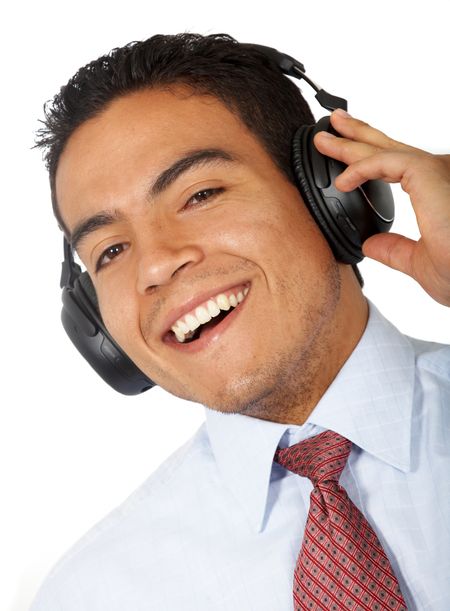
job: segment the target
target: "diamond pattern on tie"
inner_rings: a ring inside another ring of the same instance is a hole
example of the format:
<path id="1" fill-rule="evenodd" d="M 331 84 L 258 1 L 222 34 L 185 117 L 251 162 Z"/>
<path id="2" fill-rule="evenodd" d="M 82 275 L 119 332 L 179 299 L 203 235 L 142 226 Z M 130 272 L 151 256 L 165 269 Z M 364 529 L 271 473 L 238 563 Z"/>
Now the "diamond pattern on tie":
<path id="1" fill-rule="evenodd" d="M 356 611 L 406 610 L 406 605 L 389 561 L 374 531 L 363 515 L 350 499 L 345 490 L 338 482 L 351 450 L 351 442 L 334 431 L 326 431 L 287 448 L 277 449 L 274 460 L 284 467 L 299 475 L 309 478 L 313 485 L 304 536 L 294 573 L 293 593 L 295 610 L 335 610 L 350 609 Z"/>

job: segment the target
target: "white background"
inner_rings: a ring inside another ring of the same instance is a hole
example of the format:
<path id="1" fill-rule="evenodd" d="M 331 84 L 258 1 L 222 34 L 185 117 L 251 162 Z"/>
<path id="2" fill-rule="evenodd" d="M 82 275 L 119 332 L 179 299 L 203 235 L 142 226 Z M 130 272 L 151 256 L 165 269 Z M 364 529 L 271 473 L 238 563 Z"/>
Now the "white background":
<path id="1" fill-rule="evenodd" d="M 62 238 L 52 217 L 47 179 L 39 151 L 31 150 L 43 104 L 82 65 L 114 47 L 158 33 L 189 31 L 204 33 L 228 32 L 239 40 L 275 46 L 303 61 L 309 75 L 326 89 L 349 100 L 349 111 L 395 138 L 433 152 L 450 151 L 448 46 L 449 3 L 445 0 L 372 2 L 303 0 L 253 3 L 234 0 L 223 2 L 112 2 L 79 0 L 71 3 L 46 1 L 8 4 L 3 10 L 1 29 L 2 209 L 2 326 L 3 346 L 0 427 L 0 610 L 21 611 L 27 609 L 40 582 L 60 555 L 88 529 L 135 489 L 163 460 L 192 435 L 204 419 L 202 406 L 182 402 L 157 389 L 133 399 L 114 394 L 87 366 L 72 347 L 59 322 L 60 302 L 59 280 Z M 423 338 L 450 343 L 450 311 L 432 301 L 411 279 L 367 260 L 360 266 L 366 281 L 366 294 L 403 332 Z M 417 233 L 408 197 L 396 187 L 397 218 L 394 229 L 415 238 Z M 316 117 L 326 113 L 313 101 L 312 109 Z M 309 87 L 301 85 L 309 100 Z"/>

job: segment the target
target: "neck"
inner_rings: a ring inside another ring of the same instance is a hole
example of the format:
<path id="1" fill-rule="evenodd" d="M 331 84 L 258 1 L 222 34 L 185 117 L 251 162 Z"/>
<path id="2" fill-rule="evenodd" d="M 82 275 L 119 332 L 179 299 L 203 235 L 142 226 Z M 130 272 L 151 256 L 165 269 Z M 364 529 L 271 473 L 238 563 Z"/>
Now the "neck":
<path id="1" fill-rule="evenodd" d="M 324 327 L 321 333 L 311 345 L 309 350 L 301 356 L 301 360 L 293 363 L 292 371 L 287 373 L 270 395 L 266 396 L 262 401 L 247 407 L 245 411 L 246 415 L 281 423 L 300 425 L 304 423 L 353 351 L 365 330 L 368 318 L 368 304 L 364 296 L 351 268 L 343 265 L 341 293 L 334 315 Z"/>
<path id="2" fill-rule="evenodd" d="M 369 310 L 367 301 L 358 286 L 356 294 L 352 295 L 347 293 L 344 298 L 332 331 L 322 344 L 326 351 L 321 350 L 314 363 L 312 373 L 314 382 L 310 387 L 309 391 L 301 394 L 304 399 L 296 404 L 287 415 L 289 422 L 300 425 L 305 422 L 354 350 L 365 330 L 368 318 Z"/>

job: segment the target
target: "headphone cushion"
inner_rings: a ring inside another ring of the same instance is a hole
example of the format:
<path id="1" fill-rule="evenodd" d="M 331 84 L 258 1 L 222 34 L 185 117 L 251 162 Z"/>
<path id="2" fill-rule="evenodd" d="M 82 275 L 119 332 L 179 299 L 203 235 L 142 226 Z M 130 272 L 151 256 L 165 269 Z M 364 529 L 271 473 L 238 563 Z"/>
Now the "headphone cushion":
<path id="1" fill-rule="evenodd" d="M 308 150 L 309 146 L 309 141 L 316 125 L 307 125 L 299 127 L 294 136 L 292 144 L 292 156 L 294 175 L 301 193 L 306 204 L 312 215 L 328 242 L 338 260 L 342 260 L 344 253 L 342 247 L 337 243 L 334 235 L 330 229 L 328 224 L 321 210 L 321 206 L 322 202 L 317 201 L 315 196 L 311 189 L 309 180 L 307 174 L 312 175 L 312 172 Z M 310 169 L 308 173 L 306 169 Z"/>
<path id="2" fill-rule="evenodd" d="M 89 275 L 87 272 L 82 272 L 78 278 L 78 282 L 84 294 L 83 296 L 83 301 L 88 300 L 90 305 L 95 309 L 96 313 L 100 316 L 100 310 L 98 300 L 95 289 L 93 285 Z M 76 292 L 79 293 L 79 291 L 75 288 Z"/>
<path id="3" fill-rule="evenodd" d="M 292 152 L 294 175 L 302 195 L 308 208 L 311 212 L 314 218 L 324 232 L 327 233 L 327 225 L 309 185 L 309 182 L 305 174 L 304 168 L 308 160 L 307 148 L 306 143 L 311 132 L 314 126 L 307 125 L 299 127 L 294 136 L 292 146 Z"/>
<path id="4" fill-rule="evenodd" d="M 312 139 L 317 128 L 317 124 L 299 127 L 294 136 L 292 143 L 292 161 L 295 178 L 306 205 L 321 230 L 337 260 L 348 264 L 358 262 L 363 257 L 355 257 L 353 252 L 346 247 L 347 241 L 334 222 L 326 217 L 331 215 L 326 203 L 320 190 L 314 185 L 314 171 L 311 148 L 313 144 Z"/>

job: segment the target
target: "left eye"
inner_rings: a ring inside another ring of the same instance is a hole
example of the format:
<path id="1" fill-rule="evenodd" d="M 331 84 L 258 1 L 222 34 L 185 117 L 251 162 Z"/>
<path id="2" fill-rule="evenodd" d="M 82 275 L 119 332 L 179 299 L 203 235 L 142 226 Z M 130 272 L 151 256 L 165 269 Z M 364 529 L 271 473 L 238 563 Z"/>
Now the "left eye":
<path id="1" fill-rule="evenodd" d="M 118 256 L 125 250 L 128 248 L 128 244 L 118 243 L 120 244 L 115 244 L 107 248 L 100 256 L 97 261 L 96 266 L 96 272 L 98 272 L 104 267 L 109 264 L 112 260 Z"/>
<path id="2" fill-rule="evenodd" d="M 215 196 L 224 191 L 224 188 L 211 188 L 209 189 L 205 189 L 200 191 L 196 193 L 191 197 L 190 197 L 186 203 L 186 206 L 193 205 L 198 205 L 206 201 L 211 199 Z"/>

